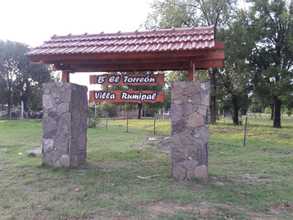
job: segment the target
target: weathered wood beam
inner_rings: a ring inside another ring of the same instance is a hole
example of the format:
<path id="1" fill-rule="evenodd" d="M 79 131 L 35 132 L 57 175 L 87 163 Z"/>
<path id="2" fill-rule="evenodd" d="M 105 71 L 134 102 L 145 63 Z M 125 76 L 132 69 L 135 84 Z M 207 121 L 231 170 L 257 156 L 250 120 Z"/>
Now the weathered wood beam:
<path id="1" fill-rule="evenodd" d="M 68 82 L 69 84 L 70 80 L 70 72 L 67 70 L 63 70 L 62 73 L 62 77 L 61 78 L 62 82 Z"/>
<path id="2" fill-rule="evenodd" d="M 69 62 L 81 62 L 100 61 L 102 60 L 107 61 L 111 60 L 116 62 L 119 60 L 131 61 L 132 60 L 158 60 L 158 62 L 161 60 L 173 59 L 177 60 L 182 59 L 190 60 L 191 59 L 224 59 L 224 51 L 216 49 L 210 49 L 210 50 L 174 51 L 170 52 L 142 53 L 118 53 L 110 54 L 112 53 L 96 54 L 68 54 L 58 55 L 54 54 L 46 55 L 42 55 L 30 56 L 30 59 L 34 62 L 41 62 L 51 64 L 51 63 L 68 61 Z"/>
<path id="3" fill-rule="evenodd" d="M 121 71 L 119 72 L 127 71 L 131 72 L 140 71 L 147 71 L 180 70 L 186 70 L 194 73 L 194 69 L 205 69 L 217 67 L 223 67 L 224 63 L 223 60 L 198 60 L 196 61 L 183 62 L 179 62 L 149 63 L 119 63 L 113 64 L 94 62 L 96 63 L 86 64 L 82 63 L 78 64 L 53 64 L 57 70 L 69 70 L 72 72 L 110 72 Z M 191 75 L 190 78 L 191 80 Z"/>

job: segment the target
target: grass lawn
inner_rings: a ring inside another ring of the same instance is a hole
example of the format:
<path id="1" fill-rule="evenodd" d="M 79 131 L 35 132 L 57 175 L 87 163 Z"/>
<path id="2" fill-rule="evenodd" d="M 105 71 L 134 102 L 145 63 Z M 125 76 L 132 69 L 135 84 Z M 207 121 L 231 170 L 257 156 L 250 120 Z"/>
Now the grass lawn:
<path id="1" fill-rule="evenodd" d="M 104 126 L 88 130 L 88 163 L 83 168 L 74 170 L 52 169 L 40 166 L 41 162 L 40 157 L 28 157 L 26 151 L 40 145 L 41 125 L 40 121 L 0 121 L 0 219 L 56 220 L 67 219 L 73 220 L 82 219 L 114 219 L 118 220 L 131 219 L 171 219 L 252 219 L 256 220 L 293 219 L 293 121 L 287 120 L 282 129 L 271 129 L 271 121 L 255 120 L 249 120 L 248 139 L 248 146 L 242 147 L 242 127 L 235 127 L 225 120 L 210 128 L 209 159 L 209 183 L 205 185 L 197 181 L 179 183 L 174 181 L 170 176 L 169 156 L 167 152 L 160 149 L 158 142 L 148 138 L 152 136 L 153 120 L 129 120 L 129 133 L 125 133 L 125 121 L 108 121 L 108 130 Z M 169 121 L 158 120 L 157 125 L 157 134 L 161 136 L 168 135 L 170 131 Z"/>

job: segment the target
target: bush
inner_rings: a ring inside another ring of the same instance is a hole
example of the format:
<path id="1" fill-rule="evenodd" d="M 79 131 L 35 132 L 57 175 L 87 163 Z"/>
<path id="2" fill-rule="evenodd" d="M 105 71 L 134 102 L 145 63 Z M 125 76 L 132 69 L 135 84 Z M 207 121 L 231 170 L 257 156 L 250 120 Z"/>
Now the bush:
<path id="1" fill-rule="evenodd" d="M 89 117 L 88 120 L 88 128 L 96 128 L 96 120 L 93 118 Z"/>
<path id="2" fill-rule="evenodd" d="M 114 104 L 103 104 L 102 107 L 103 112 L 107 114 L 105 115 L 108 117 L 113 117 L 117 116 L 118 112 L 118 106 Z"/>

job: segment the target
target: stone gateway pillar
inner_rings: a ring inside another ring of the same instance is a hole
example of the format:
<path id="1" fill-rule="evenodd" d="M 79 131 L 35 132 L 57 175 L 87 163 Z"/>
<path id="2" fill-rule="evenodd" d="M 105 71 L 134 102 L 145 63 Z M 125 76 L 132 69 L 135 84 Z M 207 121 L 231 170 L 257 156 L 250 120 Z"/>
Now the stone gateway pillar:
<path id="1" fill-rule="evenodd" d="M 171 156 L 172 176 L 177 180 L 190 180 L 193 178 L 197 178 L 207 182 L 208 176 L 208 123 L 209 93 L 210 87 L 209 82 L 201 83 L 198 81 L 182 81 L 178 82 L 174 82 L 172 86 L 171 111 L 172 135 L 170 139 L 169 145 L 171 148 Z"/>
<path id="2" fill-rule="evenodd" d="M 87 130 L 87 116 L 88 112 L 87 91 L 86 87 L 68 83 L 60 82 L 53 82 L 51 83 L 47 83 L 43 85 L 43 127 L 42 150 L 42 160 L 43 164 L 53 167 L 66 167 L 64 168 L 78 167 L 86 161 Z"/>

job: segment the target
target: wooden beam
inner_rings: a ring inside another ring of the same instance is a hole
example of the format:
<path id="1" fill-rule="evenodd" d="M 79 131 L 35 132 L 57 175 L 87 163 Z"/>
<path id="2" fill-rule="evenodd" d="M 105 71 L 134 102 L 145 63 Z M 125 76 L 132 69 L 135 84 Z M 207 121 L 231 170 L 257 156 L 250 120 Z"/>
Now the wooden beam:
<path id="1" fill-rule="evenodd" d="M 115 71 L 122 72 L 131 72 L 144 71 L 148 71 L 179 70 L 184 70 L 188 69 L 188 63 L 185 63 L 182 62 L 178 63 L 174 63 L 142 64 L 137 63 L 127 64 L 121 64 L 119 63 L 114 65 L 112 64 L 100 64 L 98 63 L 89 65 L 85 64 L 75 64 L 69 65 L 71 64 L 61 66 L 59 65 L 55 65 L 56 68 L 59 68 L 59 70 L 66 70 L 70 69 L 74 72 L 117 72 Z"/>
<path id="2" fill-rule="evenodd" d="M 63 70 L 62 73 L 62 80 L 61 78 L 62 82 L 68 82 L 69 84 L 70 80 L 70 72 L 67 70 Z"/>
<path id="3" fill-rule="evenodd" d="M 147 58 L 148 57 L 142 58 L 120 59 L 85 59 L 87 60 L 81 59 L 82 60 L 75 59 L 71 59 L 46 61 L 44 62 L 49 64 L 52 63 L 57 63 L 61 65 L 70 64 L 85 64 L 87 65 L 100 63 L 98 64 L 129 64 L 136 63 L 151 64 L 155 63 L 157 64 L 161 63 L 182 62 L 188 62 L 191 60 L 195 62 L 199 61 L 200 60 L 215 60 L 224 59 L 224 55 L 223 51 L 212 51 L 214 52 L 209 52 L 190 57 L 186 56 L 187 57 L 173 57 L 165 58 L 167 57 Z"/>
<path id="4" fill-rule="evenodd" d="M 70 62 L 74 61 L 81 62 L 89 62 L 89 60 L 96 61 L 106 60 L 107 61 L 111 60 L 115 61 L 120 60 L 149 60 L 154 59 L 159 61 L 169 59 L 180 59 L 182 58 L 186 60 L 195 59 L 224 59 L 224 49 L 204 49 L 206 50 L 200 49 L 202 50 L 193 50 L 177 51 L 155 52 L 133 53 L 111 53 L 89 54 L 55 54 L 45 55 L 47 54 L 41 55 L 30 55 L 30 59 L 34 62 L 41 62 L 51 64 L 51 63 L 60 62 L 70 61 Z"/>
<path id="5" fill-rule="evenodd" d="M 189 71 L 190 67 L 188 63 L 167 63 L 163 64 L 160 64 L 156 65 L 152 64 L 146 65 L 135 64 L 129 65 L 124 65 L 120 64 L 114 65 L 98 65 L 100 64 L 94 65 L 70 65 L 63 68 L 66 69 L 70 69 L 74 72 L 127 72 L 148 71 L 155 71 L 176 70 L 185 70 Z M 224 66 L 224 62 L 221 60 L 214 60 L 212 61 L 202 61 L 194 62 L 196 69 L 204 69 L 222 67 Z M 62 67 L 61 70 L 63 69 Z"/>

